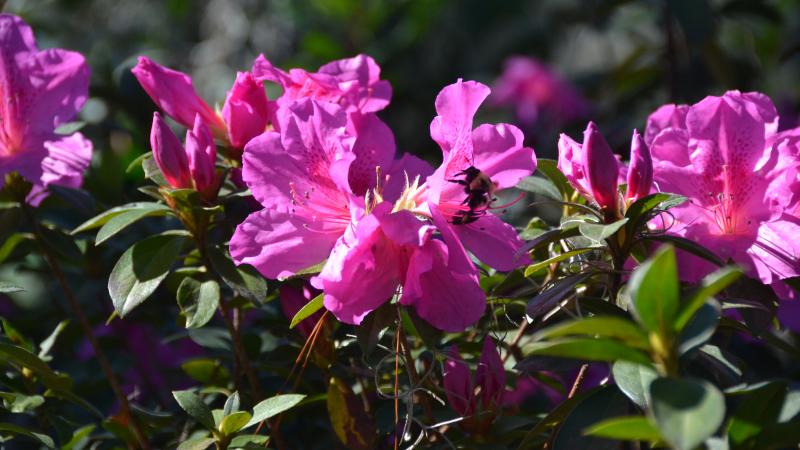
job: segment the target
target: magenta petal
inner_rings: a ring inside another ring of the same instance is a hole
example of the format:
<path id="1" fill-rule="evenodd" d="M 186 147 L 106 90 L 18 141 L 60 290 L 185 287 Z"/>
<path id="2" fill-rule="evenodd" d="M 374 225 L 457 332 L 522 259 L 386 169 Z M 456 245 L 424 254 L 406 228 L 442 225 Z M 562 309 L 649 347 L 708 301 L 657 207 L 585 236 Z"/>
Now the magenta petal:
<path id="1" fill-rule="evenodd" d="M 3 51 L 12 54 L 16 54 L 24 52 L 34 52 L 38 51 L 36 42 L 32 28 L 19 17 L 11 14 L 0 14 L 0 47 Z"/>
<path id="2" fill-rule="evenodd" d="M 46 195 L 45 188 L 52 184 L 72 188 L 77 188 L 81 186 L 83 180 L 83 176 L 91 161 L 93 147 L 91 142 L 78 132 L 68 136 L 58 137 L 44 143 L 47 154 L 41 163 L 42 172 L 40 180 L 35 185 L 27 200 L 32 206 L 37 206 Z"/>
<path id="3" fill-rule="evenodd" d="M 192 177 L 195 188 L 198 191 L 208 200 L 215 198 L 217 188 L 216 171 L 216 145 L 209 129 L 198 114 L 196 117 L 194 127 L 187 131 L 186 140 L 186 152 L 188 156 L 189 169 Z"/>
<path id="4" fill-rule="evenodd" d="M 618 163 L 612 150 L 594 123 L 590 122 L 584 133 L 583 152 L 581 163 L 586 174 L 587 184 L 595 201 L 603 208 L 612 210 L 616 209 L 618 194 L 617 189 Z"/>
<path id="5" fill-rule="evenodd" d="M 356 112 L 349 114 L 348 127 L 348 132 L 356 138 L 352 150 L 356 157 L 349 169 L 348 179 L 350 187 L 355 195 L 364 195 L 368 189 L 375 188 L 378 175 L 386 175 L 392 164 L 396 150 L 395 139 L 391 129 L 374 114 L 363 114 Z M 380 168 L 380 172 L 376 172 L 376 168 Z"/>
<path id="6" fill-rule="evenodd" d="M 151 129 L 150 140 L 153 156 L 158 166 L 168 183 L 174 188 L 193 188 L 191 175 L 189 171 L 189 159 L 183 146 L 158 112 L 155 112 Z"/>
<path id="7" fill-rule="evenodd" d="M 466 224 L 453 225 L 453 229 L 465 248 L 471 252 L 482 262 L 500 271 L 510 271 L 530 263 L 530 259 L 522 249 L 524 245 L 515 228 L 490 212 L 473 222 Z"/>
<path id="8" fill-rule="evenodd" d="M 186 127 L 192 128 L 195 117 L 198 113 L 218 137 L 225 135 L 225 125 L 215 112 L 196 92 L 190 77 L 184 73 L 161 66 L 144 56 L 140 56 L 138 63 L 132 70 L 132 72 L 154 103 L 168 115 Z"/>
<path id="9" fill-rule="evenodd" d="M 478 108 L 490 93 L 490 88 L 478 82 L 457 80 L 459 81 L 442 89 L 435 101 L 436 110 L 438 115 L 431 124 L 431 136 L 441 147 L 444 153 L 445 159 L 452 158 L 459 160 L 471 158 L 472 149 L 471 138 L 473 119 Z M 455 151 L 457 155 L 449 156 L 451 151 Z"/>
<path id="10" fill-rule="evenodd" d="M 366 55 L 361 54 L 354 57 L 334 61 L 320 67 L 318 73 L 331 76 L 347 99 L 347 109 L 351 111 L 356 110 L 366 113 L 375 112 L 383 109 L 390 103 L 392 92 L 391 86 L 386 80 L 380 80 L 380 68 L 374 59 Z"/>
<path id="11" fill-rule="evenodd" d="M 649 149 L 638 131 L 634 130 L 631 145 L 631 158 L 630 165 L 627 172 L 627 183 L 626 200 L 635 201 L 646 196 L 650 193 L 653 182 L 653 163 L 650 154 Z"/>
<path id="12" fill-rule="evenodd" d="M 324 306 L 342 322 L 356 325 L 360 324 L 364 317 L 391 298 L 401 281 L 402 255 L 397 253 L 397 246 L 382 233 L 380 221 L 374 214 L 367 215 L 357 224 L 354 236 L 344 236 L 338 241 L 320 274 L 311 283 L 325 291 Z"/>
<path id="13" fill-rule="evenodd" d="M 445 394 L 449 404 L 458 415 L 465 416 L 471 415 L 475 408 L 475 399 L 473 389 L 473 385 L 469 368 L 464 362 L 456 346 L 451 346 L 446 352 L 446 358 L 443 364 L 443 379 Z"/>
<path id="14" fill-rule="evenodd" d="M 31 103 L 27 112 L 27 118 L 32 128 L 50 131 L 56 127 L 73 119 L 87 100 L 90 74 L 89 69 L 84 57 L 79 53 L 58 49 L 47 49 L 39 52 L 26 61 L 21 67 L 30 74 L 31 91 L 36 93 L 36 97 Z"/>
<path id="15" fill-rule="evenodd" d="M 400 159 L 395 161 L 391 164 L 390 169 L 386 175 L 385 182 L 382 187 L 382 195 L 385 201 L 393 202 L 398 200 L 406 185 L 406 181 L 412 184 L 418 176 L 420 185 L 434 172 L 433 167 L 425 161 L 409 153 L 404 153 Z"/>
<path id="16" fill-rule="evenodd" d="M 235 82 L 228 94 L 221 113 L 228 129 L 228 135 L 232 148 L 241 149 L 252 139 L 265 131 L 269 118 L 269 105 L 265 90 L 261 82 L 257 81 L 250 72 L 239 72 Z"/>
<path id="17" fill-rule="evenodd" d="M 272 279 L 279 279 L 287 277 L 302 269 L 308 268 L 325 260 L 342 232 L 341 228 L 333 227 L 324 223 L 314 222 L 314 218 L 266 209 L 251 214 L 237 227 L 230 241 L 230 251 L 234 261 L 238 264 L 246 263 L 253 266 L 266 277 Z"/>
<path id="18" fill-rule="evenodd" d="M 536 157 L 533 149 L 524 146 L 523 142 L 524 138 L 522 131 L 512 125 L 504 124 L 493 125 L 483 124 L 476 128 L 472 134 L 474 157 L 474 165 L 489 176 L 496 185 L 497 189 L 503 189 L 516 186 L 520 179 L 531 174 L 536 168 Z"/>
<path id="19" fill-rule="evenodd" d="M 797 238 L 800 234 L 800 218 L 786 214 L 779 220 L 762 224 L 758 230 L 758 237 L 748 251 L 758 276 L 766 284 L 770 284 L 776 280 L 800 276 L 800 243 Z"/>
<path id="20" fill-rule="evenodd" d="M 486 307 L 486 297 L 479 285 L 477 276 L 471 272 L 467 273 L 459 272 L 448 266 L 448 248 L 443 241 L 432 239 L 412 255 L 408 265 L 408 271 L 403 288 L 402 304 L 413 306 L 420 317 L 438 329 L 449 332 L 460 332 L 479 320 Z"/>
<path id="21" fill-rule="evenodd" d="M 497 346 L 494 341 L 489 335 L 484 338 L 484 343 L 479 363 L 476 372 L 476 384 L 481 387 L 481 395 L 482 405 L 484 409 L 492 409 L 502 407 L 506 381 L 505 370 Z"/>
<path id="22" fill-rule="evenodd" d="M 665 129 L 672 128 L 685 129 L 686 116 L 689 110 L 689 105 L 680 105 L 668 104 L 660 107 L 648 117 L 644 137 L 644 142 L 650 147 L 658 134 Z"/>
<path id="23" fill-rule="evenodd" d="M 558 145 L 558 160 L 557 167 L 562 172 L 573 187 L 585 197 L 591 198 L 591 192 L 585 170 L 582 163 L 583 155 L 583 150 L 582 145 L 578 143 L 568 136 L 562 133 L 559 138 Z"/>

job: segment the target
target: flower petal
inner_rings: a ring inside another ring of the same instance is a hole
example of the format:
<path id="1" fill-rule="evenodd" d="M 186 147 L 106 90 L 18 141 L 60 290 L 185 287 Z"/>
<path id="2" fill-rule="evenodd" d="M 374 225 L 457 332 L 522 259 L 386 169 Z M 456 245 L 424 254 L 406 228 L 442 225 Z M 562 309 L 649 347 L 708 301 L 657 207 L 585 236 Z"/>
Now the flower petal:
<path id="1" fill-rule="evenodd" d="M 502 406 L 506 382 L 505 371 L 497 346 L 494 341 L 489 335 L 484 338 L 484 343 L 479 363 L 476 372 L 476 384 L 481 387 L 481 397 L 482 405 L 485 410 L 489 410 L 498 408 Z"/>
<path id="2" fill-rule="evenodd" d="M 472 414 L 475 408 L 475 398 L 473 390 L 473 385 L 469 368 L 464 362 L 456 346 L 450 346 L 446 352 L 446 358 L 443 364 L 443 376 L 444 390 L 449 404 L 458 415 L 467 416 Z"/>
<path id="3" fill-rule="evenodd" d="M 497 189 L 503 189 L 516 186 L 520 179 L 531 174 L 536 168 L 536 157 L 533 149 L 523 145 L 524 136 L 522 131 L 513 125 L 503 124 L 494 125 L 482 124 L 473 131 L 472 136 L 474 151 L 474 166 L 487 174 L 496 185 Z"/>
<path id="4" fill-rule="evenodd" d="M 43 143 L 48 155 L 41 162 L 42 173 L 38 183 L 34 183 L 34 187 L 27 199 L 30 204 L 37 206 L 46 195 L 45 188 L 52 184 L 72 188 L 78 188 L 82 184 L 84 173 L 89 166 L 91 160 L 93 147 L 91 142 L 80 133 L 75 133 L 68 136 L 59 136 Z"/>
<path id="5" fill-rule="evenodd" d="M 348 131 L 355 139 L 352 150 L 355 155 L 355 159 L 349 167 L 348 181 L 354 195 L 363 195 L 369 190 L 376 186 L 377 177 L 376 168 L 380 168 L 383 176 L 389 171 L 393 161 L 396 148 L 394 135 L 389 127 L 374 114 L 362 114 L 358 112 L 349 114 Z"/>
<path id="6" fill-rule="evenodd" d="M 473 222 L 464 224 L 452 225 L 453 229 L 465 248 L 471 252 L 482 262 L 500 271 L 510 271 L 523 265 L 529 264 L 530 260 L 526 253 L 521 250 L 524 245 L 515 228 L 495 215 L 488 213 Z"/>

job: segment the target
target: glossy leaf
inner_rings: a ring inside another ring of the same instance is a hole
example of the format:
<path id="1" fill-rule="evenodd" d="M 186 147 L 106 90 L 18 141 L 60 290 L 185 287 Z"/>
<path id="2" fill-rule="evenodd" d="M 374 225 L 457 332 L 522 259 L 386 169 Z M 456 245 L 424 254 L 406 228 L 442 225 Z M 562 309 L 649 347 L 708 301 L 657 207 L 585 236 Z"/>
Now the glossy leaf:
<path id="1" fill-rule="evenodd" d="M 599 243 L 617 233 L 628 221 L 627 217 L 620 220 L 609 224 L 598 224 L 586 222 L 582 222 L 577 226 L 581 235 L 595 242 Z"/>
<path id="2" fill-rule="evenodd" d="M 305 395 L 297 394 L 286 394 L 272 397 L 262 401 L 254 407 L 252 417 L 249 421 L 243 428 L 247 428 L 292 408 L 305 398 Z"/>
<path id="3" fill-rule="evenodd" d="M 659 333 L 663 336 L 670 334 L 673 329 L 673 322 L 678 311 L 680 294 L 675 253 L 671 247 L 667 246 L 661 248 L 652 258 L 646 261 L 633 272 L 628 284 L 630 293 L 638 320 L 650 331 Z"/>
<path id="4" fill-rule="evenodd" d="M 675 321 L 675 331 L 679 331 L 683 329 L 695 313 L 695 312 L 701 308 L 708 298 L 712 297 L 726 288 L 732 283 L 736 281 L 742 274 L 742 270 L 734 266 L 726 266 L 704 277 L 699 288 L 682 307 Z"/>
<path id="5" fill-rule="evenodd" d="M 177 292 L 177 301 L 182 313 L 186 317 L 185 328 L 197 328 L 201 327 L 210 321 L 213 317 L 219 305 L 220 297 L 220 288 L 216 281 L 210 280 L 202 283 L 187 276 L 181 283 Z"/>
<path id="6" fill-rule="evenodd" d="M 235 433 L 243 428 L 248 424 L 252 417 L 250 413 L 246 411 L 238 411 L 225 416 L 222 420 L 219 426 L 219 430 L 222 435 L 227 436 Z"/>
<path id="7" fill-rule="evenodd" d="M 659 377 L 657 373 L 651 366 L 624 361 L 616 361 L 612 367 L 612 372 L 614 381 L 619 389 L 632 401 L 641 408 L 645 409 L 648 403 L 649 388 L 652 381 Z"/>
<path id="8" fill-rule="evenodd" d="M 543 261 L 537 262 L 526 267 L 524 273 L 527 278 L 546 268 L 552 264 L 563 261 L 578 255 L 579 255 L 595 249 L 592 248 L 582 248 L 565 252 L 547 259 Z"/>
<path id="9" fill-rule="evenodd" d="M 167 206 L 159 203 L 151 202 L 136 202 L 112 208 L 86 221 L 71 231 L 72 235 L 92 229 L 98 228 L 109 222 L 113 218 L 127 212 L 139 210 L 146 211 L 151 211 L 152 215 L 157 215 L 156 211 L 161 211 L 164 215 L 170 211 Z"/>
<path id="10" fill-rule="evenodd" d="M 223 280 L 236 294 L 248 299 L 258 304 L 263 303 L 267 295 L 267 282 L 253 267 L 245 264 L 237 266 L 234 264 L 227 252 L 217 247 L 209 248 L 209 257 L 214 270 L 221 276 Z"/>
<path id="11" fill-rule="evenodd" d="M 539 342 L 528 344 L 523 347 L 523 352 L 527 355 L 535 354 L 577 359 L 585 361 L 613 361 L 622 360 L 646 364 L 650 363 L 649 358 L 643 353 L 620 342 L 608 339 L 573 338 L 555 341 Z"/>
<path id="12" fill-rule="evenodd" d="M 584 432 L 588 435 L 620 440 L 658 442 L 661 438 L 658 428 L 647 418 L 642 416 L 627 416 L 607 419 L 593 425 Z"/>
<path id="13" fill-rule="evenodd" d="M 117 234 L 136 222 L 146 217 L 155 216 L 165 216 L 170 210 L 162 205 L 154 204 L 160 207 L 132 209 L 113 216 L 100 228 L 95 238 L 95 245 L 99 245 Z"/>
<path id="14" fill-rule="evenodd" d="M 313 314 L 322 309 L 323 305 L 324 298 L 324 294 L 320 294 L 311 300 L 305 305 L 295 314 L 290 323 L 290 329 L 295 327 L 299 323 Z"/>
<path id="15" fill-rule="evenodd" d="M 649 349 L 648 336 L 637 325 L 629 320 L 617 317 L 605 316 L 596 316 L 585 318 L 572 320 L 541 330 L 534 335 L 534 339 L 551 339 L 557 337 L 580 335 L 595 336 L 603 338 L 607 338 L 618 339 L 634 347 L 645 349 Z"/>
<path id="16" fill-rule="evenodd" d="M 678 450 L 692 450 L 714 434 L 722 423 L 725 416 L 725 401 L 721 392 L 708 382 L 685 379 L 660 378 L 653 381 L 650 387 L 650 393 L 652 404 L 652 413 L 656 423 L 665 441 Z"/>
<path id="17" fill-rule="evenodd" d="M 563 197 L 558 187 L 550 180 L 545 178 L 534 176 L 528 176 L 520 180 L 516 187 L 521 190 L 543 196 L 550 199 L 558 201 L 562 201 Z"/>
<path id="18" fill-rule="evenodd" d="M 211 429 L 215 429 L 215 422 L 212 414 L 209 408 L 198 395 L 188 390 L 182 391 L 173 391 L 172 393 L 179 406 L 191 417 L 206 428 Z"/>

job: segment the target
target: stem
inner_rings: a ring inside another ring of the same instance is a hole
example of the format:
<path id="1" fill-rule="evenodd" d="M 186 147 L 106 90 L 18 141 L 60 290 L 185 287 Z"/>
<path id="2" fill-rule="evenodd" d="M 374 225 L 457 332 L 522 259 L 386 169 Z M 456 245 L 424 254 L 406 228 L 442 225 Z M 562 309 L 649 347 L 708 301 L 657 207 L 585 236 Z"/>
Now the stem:
<path id="1" fill-rule="evenodd" d="M 90 322 L 69 285 L 60 266 L 45 244 L 41 234 L 40 227 L 27 203 L 22 202 L 23 209 L 32 225 L 35 238 L 43 256 L 62 289 L 81 327 L 84 334 L 91 346 L 103 373 L 120 405 L 120 412 L 138 441 L 142 449 L 149 450 L 150 446 L 144 433 L 132 413 L 129 401 L 122 389 L 109 361 L 98 342 Z"/>
<path id="2" fill-rule="evenodd" d="M 411 354 L 409 344 L 406 335 L 402 331 L 402 326 L 398 330 L 398 337 L 403 351 L 403 355 L 406 362 L 406 365 L 412 385 L 415 386 L 420 383 L 420 379 L 416 369 L 415 362 Z M 423 392 L 420 396 L 420 400 L 426 415 L 427 420 L 432 423 L 434 422 L 431 405 L 429 399 Z"/>

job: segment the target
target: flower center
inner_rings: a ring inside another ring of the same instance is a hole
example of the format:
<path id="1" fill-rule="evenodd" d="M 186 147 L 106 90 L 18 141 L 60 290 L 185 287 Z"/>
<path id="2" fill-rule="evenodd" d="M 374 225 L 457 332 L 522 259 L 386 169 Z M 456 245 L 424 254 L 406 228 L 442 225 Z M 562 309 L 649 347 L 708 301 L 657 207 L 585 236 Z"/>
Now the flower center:
<path id="1" fill-rule="evenodd" d="M 313 186 L 301 193 L 297 188 L 294 182 L 289 182 L 292 199 L 292 205 L 290 213 L 311 219 L 309 223 L 305 223 L 304 227 L 310 231 L 329 232 L 333 229 L 346 228 L 351 221 L 349 203 L 345 195 L 341 192 L 323 188 L 319 189 Z"/>

